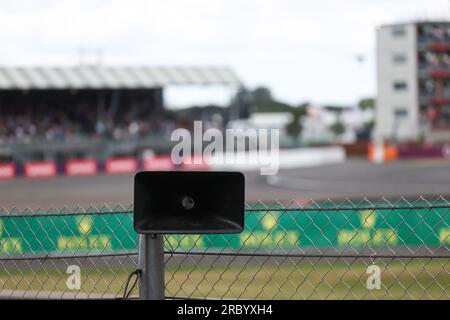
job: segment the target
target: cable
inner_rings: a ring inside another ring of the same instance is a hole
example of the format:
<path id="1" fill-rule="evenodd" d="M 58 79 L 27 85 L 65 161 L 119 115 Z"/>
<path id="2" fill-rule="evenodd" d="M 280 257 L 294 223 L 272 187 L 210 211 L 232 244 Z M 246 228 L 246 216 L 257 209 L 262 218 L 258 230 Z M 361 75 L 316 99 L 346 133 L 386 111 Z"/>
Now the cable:
<path id="1" fill-rule="evenodd" d="M 127 279 L 126 284 L 124 289 L 124 293 L 122 299 L 129 299 L 139 280 L 142 275 L 142 271 L 141 269 L 137 269 L 131 273 L 130 274 Z M 135 279 L 129 291 L 128 288 L 128 287 L 133 276 L 135 276 Z"/>

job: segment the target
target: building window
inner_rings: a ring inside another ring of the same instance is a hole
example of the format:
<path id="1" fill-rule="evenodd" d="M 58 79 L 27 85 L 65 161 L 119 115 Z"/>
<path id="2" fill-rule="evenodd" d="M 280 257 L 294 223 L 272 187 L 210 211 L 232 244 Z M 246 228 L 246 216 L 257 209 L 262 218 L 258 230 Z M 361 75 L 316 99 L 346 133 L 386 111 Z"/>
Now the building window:
<path id="1" fill-rule="evenodd" d="M 398 119 L 403 119 L 407 117 L 408 116 L 408 112 L 406 108 L 402 107 L 397 107 L 399 108 L 395 108 L 394 113 L 395 118 Z"/>
<path id="2" fill-rule="evenodd" d="M 405 91 L 407 88 L 407 83 L 403 81 L 396 81 L 393 83 L 393 87 L 395 91 Z"/>
<path id="3" fill-rule="evenodd" d="M 392 58 L 394 63 L 397 64 L 401 64 L 405 63 L 407 59 L 406 56 L 406 55 L 399 53 L 395 54 L 394 54 Z"/>
<path id="4" fill-rule="evenodd" d="M 392 35 L 395 37 L 403 37 L 406 33 L 405 27 L 403 26 L 396 26 L 392 28 Z"/>

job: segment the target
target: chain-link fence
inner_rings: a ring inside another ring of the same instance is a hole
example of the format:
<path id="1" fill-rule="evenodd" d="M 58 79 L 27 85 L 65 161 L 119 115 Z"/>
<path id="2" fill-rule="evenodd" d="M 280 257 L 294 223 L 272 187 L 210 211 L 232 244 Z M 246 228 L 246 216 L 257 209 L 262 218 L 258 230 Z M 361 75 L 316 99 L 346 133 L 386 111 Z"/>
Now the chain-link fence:
<path id="1" fill-rule="evenodd" d="M 338 202 L 279 203 L 247 205 L 245 231 L 236 235 L 169 235 L 165 237 L 165 282 L 167 298 L 225 299 L 229 298 L 276 299 L 450 299 L 450 269 L 450 203 L 441 197 L 432 201 L 422 198 L 415 201 L 400 200 L 393 202 L 383 199 L 374 203 L 366 199 L 359 202 L 346 201 Z M 0 212 L 0 298 L 120 298 L 130 289 L 130 297 L 138 297 L 138 288 L 132 286 L 129 275 L 138 268 L 138 236 L 133 229 L 132 207 L 82 209 L 5 211 Z"/>

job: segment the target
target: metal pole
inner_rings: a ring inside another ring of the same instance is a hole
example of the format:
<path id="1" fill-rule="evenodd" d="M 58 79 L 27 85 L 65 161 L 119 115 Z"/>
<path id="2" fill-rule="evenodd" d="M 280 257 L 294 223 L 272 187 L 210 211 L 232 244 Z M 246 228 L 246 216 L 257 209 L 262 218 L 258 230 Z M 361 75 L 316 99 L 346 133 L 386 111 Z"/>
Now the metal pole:
<path id="1" fill-rule="evenodd" d="M 147 300 L 164 300 L 165 296 L 164 267 L 164 250 L 163 235 L 152 234 L 139 235 L 139 265 L 143 273 L 140 280 L 140 286 L 139 293 L 140 299 Z"/>

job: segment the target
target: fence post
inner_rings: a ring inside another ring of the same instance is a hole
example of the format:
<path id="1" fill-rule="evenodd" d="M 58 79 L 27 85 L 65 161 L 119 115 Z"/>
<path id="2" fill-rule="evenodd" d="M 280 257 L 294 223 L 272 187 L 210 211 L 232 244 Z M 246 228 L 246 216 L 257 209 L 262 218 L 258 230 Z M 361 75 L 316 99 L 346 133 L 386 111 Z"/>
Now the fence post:
<path id="1" fill-rule="evenodd" d="M 143 272 L 140 280 L 139 297 L 144 300 L 164 300 L 165 296 L 164 267 L 164 248 L 163 235 L 150 234 L 139 235 L 139 266 Z"/>

